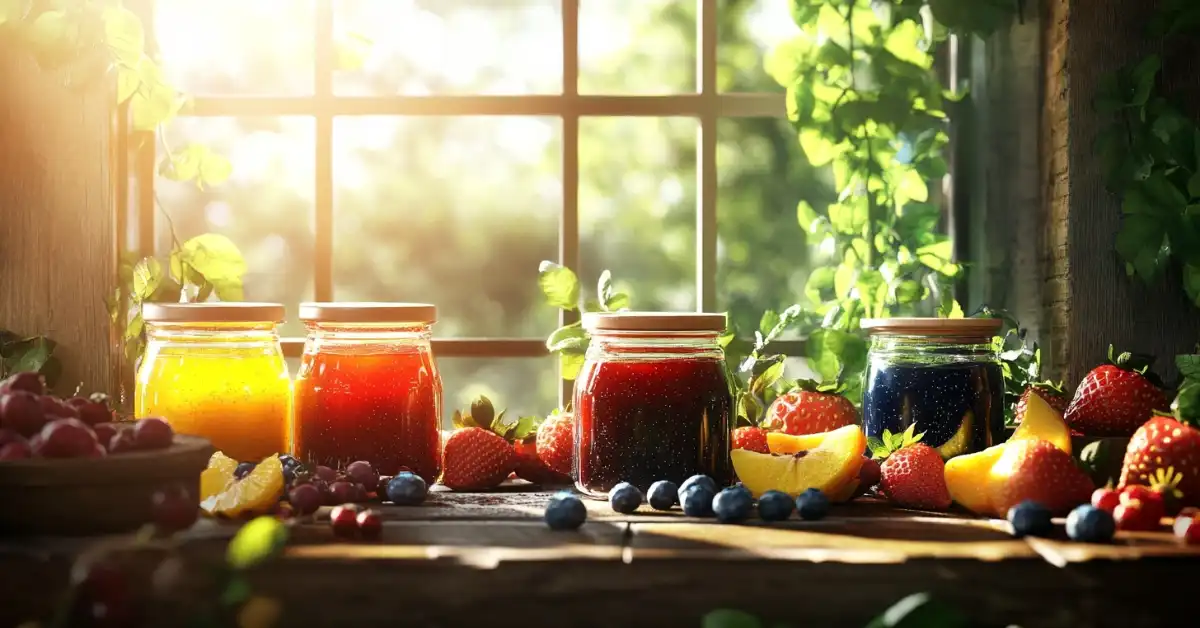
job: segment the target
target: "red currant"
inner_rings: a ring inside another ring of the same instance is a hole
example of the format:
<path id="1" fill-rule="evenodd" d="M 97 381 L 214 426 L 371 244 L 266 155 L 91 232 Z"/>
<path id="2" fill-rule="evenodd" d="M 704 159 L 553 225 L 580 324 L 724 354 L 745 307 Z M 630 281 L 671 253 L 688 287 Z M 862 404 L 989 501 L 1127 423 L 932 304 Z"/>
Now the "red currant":
<path id="1" fill-rule="evenodd" d="M 369 510 L 365 510 L 357 514 L 356 522 L 359 532 L 364 539 L 375 539 L 379 538 L 382 532 L 382 521 L 380 516 L 375 511 Z"/>
<path id="2" fill-rule="evenodd" d="M 1153 506 L 1147 508 L 1143 502 L 1132 500 L 1119 504 L 1113 513 L 1118 529 L 1130 531 L 1152 531 L 1158 528 L 1160 518 L 1154 510 Z"/>
<path id="3" fill-rule="evenodd" d="M 352 538 L 358 534 L 358 528 L 357 517 L 358 513 L 357 508 L 352 504 L 344 504 L 339 506 L 334 507 L 330 513 L 330 525 L 335 535 L 344 538 Z"/>
<path id="4" fill-rule="evenodd" d="M 1099 509 L 1107 511 L 1111 514 L 1121 502 L 1121 493 L 1112 489 L 1100 488 L 1094 491 L 1091 496 L 1091 505 Z"/>

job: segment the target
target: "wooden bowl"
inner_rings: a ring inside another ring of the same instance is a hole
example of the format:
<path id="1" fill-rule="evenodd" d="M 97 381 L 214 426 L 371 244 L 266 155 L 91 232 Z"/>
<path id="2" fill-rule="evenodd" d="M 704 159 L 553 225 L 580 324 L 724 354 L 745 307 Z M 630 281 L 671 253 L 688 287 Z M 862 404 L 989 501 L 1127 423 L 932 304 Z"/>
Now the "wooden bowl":
<path id="1" fill-rule="evenodd" d="M 9 533 L 47 535 L 85 535 L 131 531 L 152 520 L 152 495 L 158 489 L 173 485 L 181 485 L 194 495 L 198 495 L 200 473 L 205 469 L 214 449 L 208 440 L 192 436 L 176 435 L 172 446 L 163 450 L 124 453 L 103 458 L 87 459 L 35 459 L 0 462 L 0 530 Z"/>

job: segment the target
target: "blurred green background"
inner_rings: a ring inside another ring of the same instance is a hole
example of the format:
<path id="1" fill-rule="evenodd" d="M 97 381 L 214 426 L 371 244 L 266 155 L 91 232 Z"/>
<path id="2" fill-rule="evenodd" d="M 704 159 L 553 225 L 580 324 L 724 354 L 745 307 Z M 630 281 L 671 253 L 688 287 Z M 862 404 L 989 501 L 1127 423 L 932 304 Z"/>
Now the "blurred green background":
<path id="1" fill-rule="evenodd" d="M 336 300 L 429 301 L 440 307 L 437 337 L 544 337 L 556 326 L 556 311 L 542 305 L 535 278 L 539 260 L 555 259 L 562 198 L 561 121 L 542 117 L 343 117 L 335 120 L 333 150 L 334 188 L 333 281 Z M 365 52 L 360 68 L 337 72 L 334 88 L 338 95 L 457 94 L 557 94 L 562 88 L 560 0 L 337 0 L 334 30 L 342 54 Z M 623 117 L 580 120 L 580 277 L 592 287 L 601 270 L 610 269 L 637 309 L 692 310 L 696 304 L 696 119 Z M 314 122 L 306 117 L 238 118 L 183 118 L 170 125 L 166 140 L 173 149 L 191 142 L 205 143 L 230 158 L 235 172 L 225 185 L 207 190 L 159 179 L 159 196 L 183 237 L 211 231 L 231 236 L 247 257 L 246 299 L 284 302 L 294 319 L 298 302 L 313 298 Z M 795 216 L 799 199 L 818 204 L 832 193 L 830 180 L 809 166 L 786 119 L 729 118 L 718 123 L 718 303 L 742 329 L 755 329 L 762 311 L 799 301 L 808 272 L 809 250 Z M 158 0 L 155 27 L 166 72 L 178 87 L 194 95 L 225 96 L 313 94 L 313 0 Z M 587 94 L 666 94 L 696 90 L 696 0 L 580 0 L 580 92 Z M 722 0 L 719 15 L 718 79 L 721 92 L 783 92 L 761 69 L 766 50 L 795 32 L 785 0 Z M 482 393 L 518 413 L 546 413 L 555 406 L 558 387 L 554 357 L 532 359 L 441 359 L 447 413 Z M 168 251 L 171 238 L 159 220 L 158 251 Z M 302 336 L 303 326 L 289 321 L 284 334 Z M 369 48 L 356 47 L 358 35 L 373 41 Z"/>

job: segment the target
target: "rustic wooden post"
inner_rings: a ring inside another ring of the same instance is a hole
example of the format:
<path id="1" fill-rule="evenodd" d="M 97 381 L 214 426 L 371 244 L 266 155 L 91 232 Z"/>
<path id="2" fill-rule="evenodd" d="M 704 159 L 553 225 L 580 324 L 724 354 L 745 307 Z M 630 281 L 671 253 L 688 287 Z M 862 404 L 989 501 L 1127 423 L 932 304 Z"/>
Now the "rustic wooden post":
<path id="1" fill-rule="evenodd" d="M 60 344 L 56 353 L 64 367 L 57 391 L 69 395 L 80 383 L 85 391 L 114 391 L 114 344 L 104 299 L 115 289 L 118 221 L 114 206 L 116 183 L 111 166 L 115 161 L 113 96 L 104 82 L 83 92 L 65 86 L 63 77 L 41 70 L 21 51 L 0 43 L 0 191 L 0 326 L 21 334 L 45 334 Z"/>
<path id="2" fill-rule="evenodd" d="M 1176 373 L 1171 356 L 1191 350 L 1200 338 L 1200 309 L 1188 303 L 1177 274 L 1149 286 L 1126 275 L 1123 262 L 1114 254 L 1114 240 L 1121 221 L 1120 200 L 1106 190 L 1101 161 L 1094 150 L 1095 137 L 1109 122 L 1091 106 L 1101 77 L 1158 49 L 1145 33 L 1146 25 L 1159 3 L 1142 0 L 1042 0 L 1045 47 L 1043 129 L 1043 182 L 1046 228 L 1045 303 L 1048 311 L 1052 366 L 1072 384 L 1103 357 L 1110 342 L 1124 349 L 1158 354 L 1157 370 L 1172 379 Z M 1200 119 L 1200 82 L 1194 69 L 1197 47 L 1187 53 L 1166 58 L 1164 65 L 1165 94 L 1183 107 L 1186 115 Z"/>

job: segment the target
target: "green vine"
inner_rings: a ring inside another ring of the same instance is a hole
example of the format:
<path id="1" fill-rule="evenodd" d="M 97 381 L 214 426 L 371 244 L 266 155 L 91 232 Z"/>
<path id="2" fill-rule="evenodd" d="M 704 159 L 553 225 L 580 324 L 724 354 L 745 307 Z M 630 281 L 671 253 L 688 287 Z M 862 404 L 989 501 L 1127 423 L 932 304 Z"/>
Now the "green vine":
<path id="1" fill-rule="evenodd" d="M 630 298 L 627 293 L 617 291 L 614 287 L 610 271 L 604 269 L 598 280 L 595 298 L 584 298 L 578 278 L 572 269 L 550 261 L 542 261 L 539 267 L 538 281 L 547 305 L 566 311 L 587 312 L 615 312 L 629 308 Z M 583 364 L 591 336 L 583 329 L 580 320 L 556 329 L 547 339 L 546 344 L 548 351 L 559 356 L 561 377 L 566 380 L 574 380 Z"/>
<path id="2" fill-rule="evenodd" d="M 1125 262 L 1127 274 L 1150 284 L 1158 280 L 1169 270 L 1178 270 L 1189 301 L 1200 308 L 1200 126 L 1160 94 L 1159 78 L 1166 61 L 1155 53 L 1102 78 L 1093 104 L 1098 113 L 1112 117 L 1111 125 L 1098 135 L 1096 149 L 1103 162 L 1108 189 L 1122 198 L 1122 223 L 1115 242 L 1116 251 Z M 1149 25 L 1149 36 L 1167 43 L 1200 31 L 1200 6 L 1189 0 L 1165 0 Z"/>

